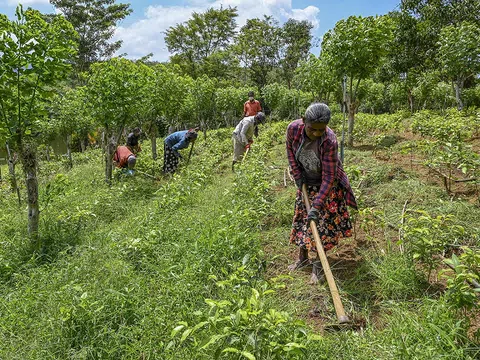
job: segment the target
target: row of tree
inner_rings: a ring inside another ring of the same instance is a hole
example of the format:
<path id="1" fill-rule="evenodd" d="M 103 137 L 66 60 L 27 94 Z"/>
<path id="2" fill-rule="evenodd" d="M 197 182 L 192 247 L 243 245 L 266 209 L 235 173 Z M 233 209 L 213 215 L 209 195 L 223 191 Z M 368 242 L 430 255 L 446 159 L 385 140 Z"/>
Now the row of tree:
<path id="1" fill-rule="evenodd" d="M 266 85 L 279 84 L 276 89 L 294 89 L 298 96 L 290 95 L 286 99 L 294 100 L 294 115 L 300 111 L 301 91 L 312 94 L 314 99 L 327 102 L 347 103 L 349 115 L 349 144 L 353 142 L 354 115 L 359 109 L 374 112 L 387 112 L 408 107 L 412 111 L 425 108 L 444 108 L 452 105 L 453 95 L 459 110 L 466 105 L 480 105 L 480 89 L 477 85 L 480 68 L 480 46 L 478 40 L 480 33 L 480 6 L 477 0 L 442 0 L 434 2 L 423 0 L 402 0 L 399 9 L 381 17 L 364 17 L 352 16 L 339 22 L 324 36 L 319 57 L 309 54 L 309 50 L 316 42 L 311 35 L 312 25 L 306 21 L 289 20 L 281 26 L 271 17 L 248 19 L 245 25 L 238 30 L 236 20 L 238 13 L 235 7 L 210 9 L 203 13 L 193 13 L 190 20 L 167 29 L 165 41 L 172 55 L 168 65 L 178 65 L 179 73 L 195 80 L 200 78 L 213 80 L 215 88 L 236 87 L 257 87 L 263 96 Z M 89 65 L 110 55 L 122 43 L 109 44 L 108 40 L 113 35 L 112 26 L 131 12 L 128 4 L 115 4 L 113 0 L 50 0 L 73 25 L 80 35 L 79 55 L 76 62 L 77 72 L 87 69 Z M 212 107 L 203 117 L 221 116 L 221 111 Z M 146 64 L 156 65 L 147 58 L 143 59 Z M 289 105 L 281 103 L 283 108 Z M 286 111 L 277 111 L 284 115 Z"/>
<path id="2" fill-rule="evenodd" d="M 309 49 L 312 45 L 311 24 L 290 19 L 281 27 L 272 18 L 250 19 L 237 33 L 235 19 L 237 15 L 236 8 L 220 9 L 211 9 L 201 14 L 195 13 L 189 21 L 170 28 L 166 33 L 165 39 L 169 50 L 172 54 L 171 62 L 179 65 L 183 73 L 194 78 L 204 75 L 234 84 L 253 85 L 262 90 L 268 85 L 276 83 L 312 94 L 316 100 L 341 103 L 346 102 L 349 115 L 349 144 L 353 145 L 354 116 L 364 101 L 367 108 L 385 112 L 407 107 L 412 111 L 423 108 L 450 106 L 453 94 L 458 109 L 463 109 L 467 98 L 467 105 L 480 105 L 480 90 L 478 86 L 480 69 L 480 4 L 477 0 L 440 0 L 435 2 L 423 0 L 402 0 L 398 9 L 380 17 L 367 17 L 353 16 L 339 21 L 323 38 L 319 57 L 309 55 Z M 464 95 L 464 88 L 472 89 Z"/>
<path id="3" fill-rule="evenodd" d="M 243 115 L 242 106 L 248 90 L 258 89 L 266 105 L 281 117 L 298 116 L 311 101 L 316 100 L 347 105 L 349 116 L 349 145 L 353 144 L 354 117 L 359 108 L 389 111 L 402 107 L 402 102 L 412 110 L 430 106 L 429 98 L 447 105 L 447 90 L 453 85 L 456 102 L 460 110 L 464 104 L 464 89 L 478 89 L 478 74 L 480 70 L 480 3 L 474 0 L 402 1 L 399 10 L 380 17 L 351 17 L 340 21 L 323 37 L 321 54 L 317 57 L 308 54 L 313 42 L 311 34 L 312 25 L 304 21 L 289 20 L 281 27 L 273 18 L 251 19 L 237 32 L 236 27 L 237 8 L 212 9 L 200 14 L 195 13 L 189 21 L 170 28 L 164 37 L 172 55 L 170 63 L 160 64 L 150 61 L 148 57 L 135 61 L 117 58 L 106 61 L 121 43 L 110 44 L 114 25 L 131 12 L 128 4 L 116 4 L 114 0 L 51 0 L 64 15 L 49 16 L 19 7 L 14 22 L 0 14 L 0 140 L 8 142 L 10 148 L 18 153 L 26 176 L 29 210 L 29 232 L 35 239 L 38 229 L 38 187 L 36 177 L 37 143 L 48 141 L 48 133 L 59 132 L 70 145 L 73 132 L 83 138 L 89 130 L 101 128 L 104 134 L 106 180 L 110 182 L 112 154 L 125 127 L 141 125 L 151 137 L 154 147 L 157 131 L 168 125 L 199 124 L 204 130 L 224 124 L 231 125 Z"/>

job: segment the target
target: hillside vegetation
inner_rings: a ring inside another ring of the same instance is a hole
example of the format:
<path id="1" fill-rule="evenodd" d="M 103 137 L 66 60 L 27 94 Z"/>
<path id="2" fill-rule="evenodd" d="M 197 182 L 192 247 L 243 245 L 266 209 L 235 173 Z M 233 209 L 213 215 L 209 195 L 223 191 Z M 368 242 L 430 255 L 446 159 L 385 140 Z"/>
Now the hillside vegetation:
<path id="1" fill-rule="evenodd" d="M 287 266 L 294 258 L 294 248 L 288 243 L 295 189 L 285 172 L 287 166 L 284 139 L 287 122 L 270 123 L 262 129 L 244 163 L 233 174 L 230 169 L 231 129 L 209 130 L 207 140 L 199 136 L 190 165 L 183 163 L 178 174 L 153 180 L 140 172 L 158 176 L 162 160 L 152 160 L 145 140 L 134 178 L 115 172 L 112 187 L 105 185 L 101 149 L 74 154 L 71 170 L 63 160 L 41 161 L 39 168 L 41 211 L 40 236 L 43 249 L 35 249 L 27 236 L 23 204 L 21 208 L 5 182 L 0 182 L 0 345 L 0 359 L 396 359 L 474 359 L 480 357 L 478 297 L 464 280 L 478 280 L 480 265 L 478 242 L 480 212 L 476 182 L 452 183 L 447 189 L 441 173 L 454 178 L 478 176 L 478 153 L 460 144 L 479 146 L 475 134 L 478 116 L 452 112 L 449 116 L 465 126 L 457 131 L 462 142 L 452 142 L 452 126 L 446 126 L 449 140 L 424 128 L 437 118 L 444 125 L 450 117 L 426 112 L 410 118 L 402 114 L 372 116 L 359 114 L 356 128 L 364 142 L 346 150 L 345 166 L 361 208 L 354 215 L 355 235 L 328 254 L 347 312 L 356 320 L 352 330 L 330 333 L 324 327 L 336 321 L 327 285 L 308 286 L 309 272 L 288 273 Z M 442 257 L 458 261 L 453 272 L 444 264 Z M 331 125 L 341 134 L 339 117 L 335 115 Z M 454 161 L 433 161 L 444 152 Z"/>

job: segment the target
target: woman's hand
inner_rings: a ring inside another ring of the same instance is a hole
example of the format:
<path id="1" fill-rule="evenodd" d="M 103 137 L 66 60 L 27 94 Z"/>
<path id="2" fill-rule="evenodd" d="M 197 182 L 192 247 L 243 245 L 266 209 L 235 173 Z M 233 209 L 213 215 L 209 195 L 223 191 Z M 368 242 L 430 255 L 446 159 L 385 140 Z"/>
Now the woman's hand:
<path id="1" fill-rule="evenodd" d="M 319 218 L 319 210 L 313 207 L 312 207 L 308 213 L 307 219 L 308 223 L 313 220 L 318 226 Z"/>

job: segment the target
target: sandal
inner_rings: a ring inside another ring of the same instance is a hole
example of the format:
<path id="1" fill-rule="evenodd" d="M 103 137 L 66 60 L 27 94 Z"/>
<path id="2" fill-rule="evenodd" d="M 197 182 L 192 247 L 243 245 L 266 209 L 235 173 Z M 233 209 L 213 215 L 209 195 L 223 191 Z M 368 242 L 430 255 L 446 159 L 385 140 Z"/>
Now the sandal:
<path id="1" fill-rule="evenodd" d="M 308 259 L 301 260 L 297 260 L 294 264 L 288 266 L 288 270 L 290 271 L 294 271 L 302 268 L 311 264 L 310 259 L 306 258 Z"/>
<path id="2" fill-rule="evenodd" d="M 312 266 L 312 271 L 311 278 L 309 282 L 309 284 L 314 285 L 321 281 L 324 282 L 325 280 L 325 276 L 320 261 L 317 260 L 312 262 L 313 268 Z"/>

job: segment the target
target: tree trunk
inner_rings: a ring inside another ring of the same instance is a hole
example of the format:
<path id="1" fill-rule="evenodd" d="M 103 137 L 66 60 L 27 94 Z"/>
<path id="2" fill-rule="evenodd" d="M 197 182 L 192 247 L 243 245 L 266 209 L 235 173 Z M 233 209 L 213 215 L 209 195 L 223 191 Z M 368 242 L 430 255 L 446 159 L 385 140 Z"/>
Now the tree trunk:
<path id="1" fill-rule="evenodd" d="M 28 233 L 32 241 L 37 242 L 38 240 L 39 214 L 38 193 L 37 169 L 36 148 L 34 144 L 25 142 L 21 148 L 21 158 L 26 180 L 28 212 Z M 40 246 L 39 242 L 37 245 Z"/>
<path id="2" fill-rule="evenodd" d="M 408 91 L 408 101 L 410 110 L 413 114 L 414 109 L 414 105 L 413 96 L 412 94 L 411 89 L 406 90 Z"/>
<path id="3" fill-rule="evenodd" d="M 10 179 L 11 191 L 17 193 L 19 204 L 21 204 L 21 200 L 20 193 L 17 183 L 16 175 L 15 170 L 16 159 L 12 156 L 9 145 L 10 144 L 6 143 L 7 157 Z"/>
<path id="4" fill-rule="evenodd" d="M 50 148 L 48 144 L 47 143 L 45 151 L 46 159 L 49 163 L 51 159 L 50 158 Z"/>
<path id="5" fill-rule="evenodd" d="M 115 150 L 115 146 L 114 141 L 112 136 L 108 136 L 106 140 L 107 146 L 105 147 L 107 147 L 105 151 L 105 167 L 106 183 L 110 185 L 111 184 L 113 165 L 113 158 Z"/>
<path id="6" fill-rule="evenodd" d="M 207 140 L 207 123 L 206 125 L 205 121 L 201 120 L 202 121 L 199 121 L 201 125 L 201 129 L 203 130 L 204 134 L 204 139 Z"/>
<path id="7" fill-rule="evenodd" d="M 67 155 L 68 163 L 68 167 L 71 168 L 73 167 L 73 164 L 71 150 L 71 134 L 68 134 L 66 138 Z"/>
<path id="8" fill-rule="evenodd" d="M 152 132 L 151 137 L 151 138 L 152 156 L 155 161 L 157 158 L 157 142 L 156 132 Z"/>
<path id="9" fill-rule="evenodd" d="M 461 97 L 462 90 L 463 88 L 464 80 L 460 78 L 458 78 L 455 83 L 455 92 L 457 104 L 457 107 L 459 111 L 463 110 L 464 105 L 462 100 Z"/>
<path id="10" fill-rule="evenodd" d="M 105 154 L 106 144 L 105 138 L 106 136 L 105 131 L 102 131 L 101 136 L 101 147 L 103 150 Z"/>
<path id="11" fill-rule="evenodd" d="M 351 101 L 351 98 L 349 101 L 348 108 L 349 112 L 348 113 L 348 145 L 349 147 L 353 147 L 354 136 L 353 135 L 354 127 L 355 107 L 355 103 Z"/>
<path id="12" fill-rule="evenodd" d="M 124 129 L 123 125 L 115 136 L 114 131 L 107 131 L 105 134 L 106 149 L 105 150 L 105 166 L 106 184 L 111 185 L 112 174 L 113 170 L 113 160 L 114 154 L 116 150 L 118 141 L 120 139 Z"/>
<path id="13" fill-rule="evenodd" d="M 81 151 L 82 153 L 86 151 L 86 143 L 85 145 L 86 140 L 84 139 L 80 141 Z"/>

